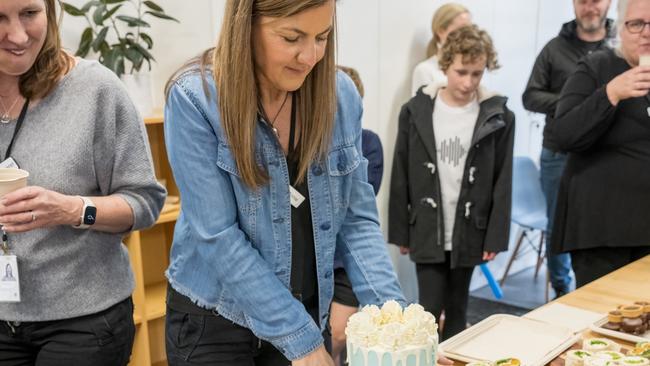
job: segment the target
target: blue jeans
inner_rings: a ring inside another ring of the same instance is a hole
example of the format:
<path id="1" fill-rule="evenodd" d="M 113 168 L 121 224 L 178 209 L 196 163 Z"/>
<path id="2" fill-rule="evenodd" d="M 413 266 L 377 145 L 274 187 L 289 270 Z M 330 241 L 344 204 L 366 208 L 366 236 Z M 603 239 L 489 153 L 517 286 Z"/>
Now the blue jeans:
<path id="1" fill-rule="evenodd" d="M 553 227 L 553 222 L 560 182 L 566 162 L 566 155 L 543 148 L 541 154 L 540 162 L 541 172 L 541 181 L 542 189 L 546 198 L 548 222 L 547 231 L 547 241 L 549 243 Z M 547 269 L 549 273 L 551 283 L 556 293 L 560 292 L 565 293 L 569 292 L 569 286 L 571 282 L 571 278 L 570 274 L 571 268 L 571 261 L 569 253 L 563 253 L 554 255 L 550 255 L 548 250 L 546 251 L 547 261 Z"/>

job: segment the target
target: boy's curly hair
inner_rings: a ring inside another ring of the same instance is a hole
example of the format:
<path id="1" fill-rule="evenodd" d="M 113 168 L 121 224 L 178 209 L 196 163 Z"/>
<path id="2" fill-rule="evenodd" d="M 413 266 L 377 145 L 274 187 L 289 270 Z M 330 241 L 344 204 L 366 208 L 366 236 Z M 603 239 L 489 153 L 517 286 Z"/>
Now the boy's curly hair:
<path id="1" fill-rule="evenodd" d="M 474 25 L 468 25 L 460 28 L 450 33 L 440 52 L 439 64 L 441 71 L 446 72 L 452 63 L 456 55 L 462 55 L 462 59 L 463 63 L 473 62 L 482 57 L 486 57 L 486 68 L 490 71 L 498 69 L 500 66 L 497 59 L 497 54 L 492 40 L 488 33 Z"/>

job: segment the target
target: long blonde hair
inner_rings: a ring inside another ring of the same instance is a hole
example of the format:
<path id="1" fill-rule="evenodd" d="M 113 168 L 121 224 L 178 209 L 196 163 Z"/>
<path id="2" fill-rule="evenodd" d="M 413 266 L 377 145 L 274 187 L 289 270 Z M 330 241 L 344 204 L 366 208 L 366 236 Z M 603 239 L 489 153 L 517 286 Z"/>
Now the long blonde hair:
<path id="1" fill-rule="evenodd" d="M 19 89 L 22 96 L 29 99 L 40 99 L 46 96 L 53 90 L 60 80 L 62 76 L 68 73 L 73 66 L 74 60 L 71 56 L 62 49 L 59 31 L 59 26 L 55 6 L 58 0 L 44 0 L 47 23 L 47 29 L 44 43 L 31 68 L 19 78 Z"/>
<path id="2" fill-rule="evenodd" d="M 311 8 L 321 6 L 332 0 L 227 0 L 223 24 L 212 62 L 218 94 L 218 102 L 222 125 L 234 156 L 241 179 L 249 187 L 254 189 L 268 183 L 269 177 L 266 171 L 255 162 L 255 132 L 258 113 L 263 112 L 258 109 L 260 94 L 256 79 L 251 39 L 253 22 L 259 17 L 289 17 Z M 298 182 L 303 180 L 312 162 L 326 157 L 333 130 L 336 108 L 336 98 L 335 79 L 336 72 L 335 53 L 335 19 L 332 29 L 328 36 L 326 51 L 322 60 L 316 64 L 299 89 L 294 92 L 296 106 L 301 123 L 298 151 L 300 155 L 299 163 Z"/>
<path id="3" fill-rule="evenodd" d="M 440 48 L 438 48 L 441 41 L 438 33 L 447 29 L 458 16 L 465 13 L 469 13 L 468 9 L 462 5 L 457 3 L 447 3 L 438 8 L 434 14 L 432 21 L 431 28 L 433 36 L 428 45 L 427 52 L 427 59 L 437 54 Z"/>

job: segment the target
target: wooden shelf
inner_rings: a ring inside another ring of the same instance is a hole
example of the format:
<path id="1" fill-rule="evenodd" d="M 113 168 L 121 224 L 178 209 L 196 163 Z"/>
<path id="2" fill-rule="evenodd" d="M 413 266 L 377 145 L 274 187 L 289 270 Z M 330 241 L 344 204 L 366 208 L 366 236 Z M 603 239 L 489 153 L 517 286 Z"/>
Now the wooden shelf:
<path id="1" fill-rule="evenodd" d="M 152 160 L 157 179 L 164 183 L 169 193 L 174 199 L 169 201 L 164 207 L 160 216 L 153 227 L 131 233 L 125 240 L 136 282 L 133 297 L 135 308 L 133 321 L 137 324 L 135 341 L 129 366 L 167 366 L 165 347 L 165 331 L 166 295 L 167 283 L 164 272 L 169 264 L 169 252 L 173 238 L 174 223 L 179 215 L 180 210 L 179 193 L 169 164 L 164 141 L 163 120 L 163 109 L 158 109 L 143 120 L 145 124 L 152 155 Z"/>
<path id="2" fill-rule="evenodd" d="M 175 221 L 178 217 L 180 210 L 180 204 L 174 204 L 175 207 L 168 210 L 162 213 L 156 222 L 156 224 L 160 224 Z"/>
<path id="3" fill-rule="evenodd" d="M 145 116 L 144 121 L 145 125 L 152 125 L 163 124 L 163 109 L 161 108 L 156 108 L 150 116 Z"/>
<path id="4" fill-rule="evenodd" d="M 145 286 L 145 317 L 147 321 L 160 318 L 165 316 L 166 308 L 166 298 L 167 282 L 161 282 L 154 284 Z"/>

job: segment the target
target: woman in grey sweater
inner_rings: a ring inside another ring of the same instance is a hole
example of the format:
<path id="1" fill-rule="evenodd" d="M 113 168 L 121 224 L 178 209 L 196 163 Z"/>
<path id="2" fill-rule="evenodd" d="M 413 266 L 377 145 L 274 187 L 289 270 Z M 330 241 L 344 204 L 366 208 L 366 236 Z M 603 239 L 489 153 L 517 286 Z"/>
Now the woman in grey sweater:
<path id="1" fill-rule="evenodd" d="M 165 190 L 156 182 L 144 125 L 116 76 L 96 62 L 77 60 L 61 49 L 54 0 L 1 0 L 0 8 L 0 123 L 0 158 L 5 166 L 16 164 L 30 173 L 28 186 L 0 197 L 0 221 L 6 234 L 9 255 L 0 251 L 0 260 L 17 264 L 12 273 L 19 281 L 19 298 L 0 289 L 0 365 L 127 365 L 134 336 L 131 295 L 134 285 L 127 252 L 120 240 L 126 233 L 153 225 L 164 202 Z"/>

